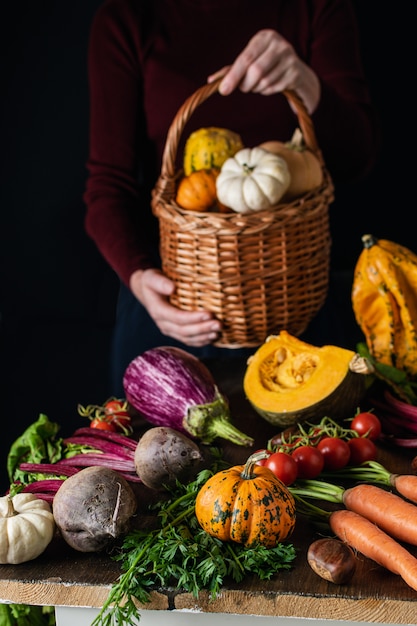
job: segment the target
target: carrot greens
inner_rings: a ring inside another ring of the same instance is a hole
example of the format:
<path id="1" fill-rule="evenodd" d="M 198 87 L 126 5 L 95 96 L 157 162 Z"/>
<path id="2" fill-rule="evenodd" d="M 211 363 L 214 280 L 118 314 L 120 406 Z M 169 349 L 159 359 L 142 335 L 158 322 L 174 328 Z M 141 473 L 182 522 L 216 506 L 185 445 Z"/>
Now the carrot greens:
<path id="1" fill-rule="evenodd" d="M 121 562 L 122 574 L 113 585 L 103 606 L 91 626 L 106 626 L 130 624 L 133 616 L 138 617 L 138 609 L 135 600 L 142 604 L 149 601 L 151 590 L 160 587 L 173 587 L 192 593 L 196 598 L 201 590 L 207 590 L 214 597 L 219 593 L 224 582 L 228 577 L 237 582 L 241 581 L 247 574 L 256 575 L 262 580 L 271 579 L 279 570 L 290 569 L 296 554 L 292 544 L 280 544 L 271 550 L 258 545 L 250 548 L 231 542 L 223 542 L 211 536 L 200 528 L 195 515 L 195 499 L 200 488 L 215 471 L 206 469 L 200 472 L 194 481 L 187 484 L 178 483 L 171 491 L 169 499 L 153 506 L 157 519 L 157 527 L 150 530 L 133 530 L 125 536 L 119 552 L 112 558 Z"/>

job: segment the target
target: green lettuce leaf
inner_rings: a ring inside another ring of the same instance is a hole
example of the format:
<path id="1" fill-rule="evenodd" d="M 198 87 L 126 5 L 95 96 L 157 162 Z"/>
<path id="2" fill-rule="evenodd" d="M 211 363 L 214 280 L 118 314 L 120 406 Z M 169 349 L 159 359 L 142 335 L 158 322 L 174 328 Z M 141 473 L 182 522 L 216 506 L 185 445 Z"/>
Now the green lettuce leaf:
<path id="1" fill-rule="evenodd" d="M 29 426 L 12 444 L 7 457 L 7 471 L 10 483 L 18 481 L 23 475 L 19 469 L 19 465 L 23 462 L 40 463 L 44 462 L 53 463 L 61 459 L 63 446 L 62 438 L 56 438 L 60 428 L 59 425 L 50 421 L 46 415 L 40 414 L 38 420 Z"/>

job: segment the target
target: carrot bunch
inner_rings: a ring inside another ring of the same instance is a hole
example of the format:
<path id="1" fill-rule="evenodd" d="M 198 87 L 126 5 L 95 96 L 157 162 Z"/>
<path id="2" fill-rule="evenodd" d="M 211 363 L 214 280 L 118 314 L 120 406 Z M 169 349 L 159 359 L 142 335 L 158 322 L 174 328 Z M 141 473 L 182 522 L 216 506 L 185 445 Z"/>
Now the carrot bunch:
<path id="1" fill-rule="evenodd" d="M 348 489 L 318 480 L 304 480 L 289 488 L 296 499 L 298 513 L 327 519 L 333 533 L 352 548 L 402 578 L 411 588 L 417 591 L 417 559 L 402 543 L 417 546 L 417 500 L 417 476 L 405 475 L 399 480 L 397 479 L 395 483 L 398 494 L 374 484 L 362 483 Z M 304 499 L 318 498 L 332 502 L 343 504 L 345 508 L 329 512 L 318 508 Z M 404 484 L 406 492 L 401 496 L 401 489 Z"/>
<path id="2" fill-rule="evenodd" d="M 390 535 L 385 532 L 373 522 L 360 514 L 350 510 L 338 510 L 331 513 L 329 520 L 332 531 L 343 541 L 362 554 L 395 574 L 399 575 L 411 588 L 417 591 L 417 559 L 404 547 Z M 374 487 L 383 492 L 382 488 Z"/>
<path id="3" fill-rule="evenodd" d="M 402 474 L 392 473 L 377 461 L 367 461 L 357 466 L 349 466 L 329 473 L 323 472 L 320 477 L 327 478 L 357 480 L 363 482 L 369 482 L 383 485 L 384 487 L 393 488 L 405 498 L 417 504 L 417 475 L 411 474 Z"/>

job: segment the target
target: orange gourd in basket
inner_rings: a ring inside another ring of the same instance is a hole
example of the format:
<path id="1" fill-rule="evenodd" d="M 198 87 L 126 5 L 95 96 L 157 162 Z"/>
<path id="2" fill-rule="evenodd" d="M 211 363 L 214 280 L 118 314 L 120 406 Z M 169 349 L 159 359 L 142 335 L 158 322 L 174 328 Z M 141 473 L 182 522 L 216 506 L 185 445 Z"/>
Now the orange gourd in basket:
<path id="1" fill-rule="evenodd" d="M 284 200 L 296 198 L 320 186 L 323 181 L 323 171 L 319 160 L 315 154 L 305 144 L 301 130 L 297 128 L 289 142 L 283 142 L 274 140 L 262 143 L 259 147 L 269 151 L 276 155 L 283 157 L 287 163 L 290 174 L 290 183 L 284 195 Z"/>
<path id="2" fill-rule="evenodd" d="M 233 156 L 236 152 L 244 147 L 240 136 L 235 132 L 229 129 L 214 127 L 204 127 L 193 132 L 187 139 L 184 149 L 183 164 L 184 174 L 188 177 L 192 172 L 204 169 L 220 168 L 227 158 Z"/>
<path id="3" fill-rule="evenodd" d="M 176 200 L 179 206 L 185 209 L 196 211 L 208 211 L 217 202 L 216 179 L 220 170 L 216 169 L 203 169 L 193 172 L 187 176 L 185 176 L 180 180 L 177 191 Z"/>
<path id="4" fill-rule="evenodd" d="M 197 519 L 201 527 L 212 536 L 224 541 L 232 541 L 248 546 L 259 544 L 269 548 L 276 547 L 278 543 L 290 537 L 294 529 L 296 520 L 295 499 L 288 489 L 268 468 L 256 465 L 256 461 L 266 457 L 265 453 L 255 453 L 249 457 L 245 465 L 238 465 L 214 474 L 202 487 L 197 495 L 195 509 Z"/>

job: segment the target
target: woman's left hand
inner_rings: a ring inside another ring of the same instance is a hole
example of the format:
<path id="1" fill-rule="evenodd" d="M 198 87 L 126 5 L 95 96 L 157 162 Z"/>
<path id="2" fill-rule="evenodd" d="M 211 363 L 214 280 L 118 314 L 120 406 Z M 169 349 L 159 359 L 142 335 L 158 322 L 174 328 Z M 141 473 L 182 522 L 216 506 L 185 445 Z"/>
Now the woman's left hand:
<path id="1" fill-rule="evenodd" d="M 238 88 L 243 92 L 253 92 L 265 95 L 269 95 L 291 89 L 301 98 L 310 114 L 316 109 L 320 99 L 320 82 L 315 72 L 299 58 L 292 45 L 275 30 L 267 29 L 257 32 L 231 65 L 224 68 L 208 77 L 208 83 L 224 75 L 219 87 L 219 94 L 228 95 Z"/>

